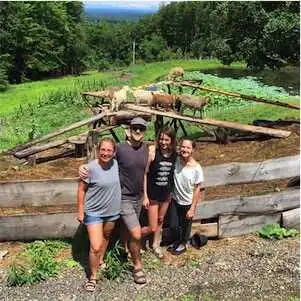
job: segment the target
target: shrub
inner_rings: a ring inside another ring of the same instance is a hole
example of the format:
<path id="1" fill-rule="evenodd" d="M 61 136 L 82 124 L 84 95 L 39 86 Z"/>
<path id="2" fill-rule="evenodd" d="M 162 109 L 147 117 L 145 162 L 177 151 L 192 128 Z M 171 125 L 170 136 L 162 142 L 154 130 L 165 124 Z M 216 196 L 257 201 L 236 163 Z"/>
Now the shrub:
<path id="1" fill-rule="evenodd" d="M 55 257 L 60 250 L 67 247 L 67 244 L 61 241 L 35 241 L 35 242 L 28 244 L 25 250 L 20 254 L 15 263 L 12 264 L 9 271 L 7 280 L 9 286 L 20 286 L 24 284 L 31 284 L 36 283 L 49 277 L 57 275 L 60 269 L 60 265 Z"/>
<path id="2" fill-rule="evenodd" d="M 294 229 L 288 229 L 281 227 L 277 224 L 271 224 L 263 227 L 258 231 L 258 233 L 261 237 L 269 239 L 282 239 L 288 237 L 293 237 L 297 235 L 298 233 L 298 231 Z"/>

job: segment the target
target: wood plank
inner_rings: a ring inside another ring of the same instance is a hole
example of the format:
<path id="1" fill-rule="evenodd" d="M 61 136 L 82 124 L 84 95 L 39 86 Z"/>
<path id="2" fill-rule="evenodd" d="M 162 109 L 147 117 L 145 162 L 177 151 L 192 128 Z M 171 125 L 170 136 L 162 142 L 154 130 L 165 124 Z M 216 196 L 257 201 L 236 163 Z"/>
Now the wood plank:
<path id="1" fill-rule="evenodd" d="M 221 185 L 245 183 L 273 180 L 275 179 L 288 178 L 298 176 L 300 175 L 300 158 L 298 154 L 297 156 L 281 157 L 281 158 L 266 160 L 266 161 L 247 163 L 238 163 L 234 162 L 213 166 L 209 166 L 204 168 L 205 187 L 209 187 Z"/>
<path id="2" fill-rule="evenodd" d="M 209 237 L 217 237 L 218 235 L 218 222 L 212 223 L 201 224 L 200 222 L 194 222 L 192 225 L 192 227 L 191 236 L 196 233 Z"/>
<path id="3" fill-rule="evenodd" d="M 0 181 L 0 207 L 42 206 L 73 203 L 76 199 L 77 177 L 70 179 L 51 179 L 19 181 Z M 280 178 L 293 177 L 299 174 L 299 156 L 293 156 L 264 161 L 260 163 L 233 163 L 204 167 L 205 179 L 204 187 L 209 187 L 218 185 L 233 184 L 271 180 Z M 229 199 L 234 201 L 233 207 L 237 205 L 237 200 L 240 200 L 240 195 Z M 248 176 L 248 172 L 243 172 L 245 167 L 252 176 Z M 204 206 L 205 202 L 200 205 Z"/>
<path id="4" fill-rule="evenodd" d="M 292 228 L 296 229 L 296 230 L 300 231 L 300 208 L 297 208 L 295 209 L 283 212 L 282 215 L 282 226 L 289 229 Z"/>
<path id="5" fill-rule="evenodd" d="M 264 226 L 270 224 L 280 224 L 281 215 L 279 212 L 278 214 L 266 215 L 252 215 L 254 216 L 247 215 L 241 216 L 243 215 L 223 215 L 219 217 L 218 228 L 218 237 L 221 238 L 236 236 L 247 234 L 255 232 L 259 230 Z"/>
<path id="6" fill-rule="evenodd" d="M 225 214 L 230 213 L 235 214 L 263 214 L 274 213 L 288 210 L 293 209 L 300 207 L 300 193 L 299 189 L 294 189 L 281 192 L 255 196 L 247 197 L 236 196 L 234 197 L 209 201 L 205 201 L 198 204 L 194 218 L 194 220 L 207 219 L 217 217 L 221 214 Z"/>
<path id="7" fill-rule="evenodd" d="M 16 147 L 16 150 L 19 151 L 27 148 L 44 141 L 49 140 L 49 139 L 57 136 L 72 130 L 78 128 L 96 121 L 101 119 L 105 117 L 117 115 L 122 114 L 124 114 L 124 111 L 114 112 L 106 111 L 93 117 L 74 123 L 68 126 L 69 127 L 62 128 L 56 131 L 43 136 L 37 139 L 30 141 L 29 142 L 22 145 Z"/>
<path id="8" fill-rule="evenodd" d="M 142 109 L 140 106 L 131 104 L 124 104 L 124 108 L 136 111 L 141 112 L 172 118 L 188 121 L 193 123 L 210 125 L 222 127 L 235 129 L 248 132 L 259 133 L 279 138 L 284 138 L 288 137 L 291 133 L 290 131 L 280 130 L 256 126 L 241 124 L 233 122 L 225 121 L 221 121 L 210 119 L 206 119 L 194 118 L 177 114 L 173 112 L 162 112 L 157 110 L 144 107 Z"/>
<path id="9" fill-rule="evenodd" d="M 66 238 L 73 237 L 79 225 L 79 224 L 76 220 L 76 213 L 62 213 L 60 214 L 32 215 L 24 216 L 20 216 L 0 217 L 0 241 L 25 240 L 41 239 L 60 238 Z"/>
<path id="10" fill-rule="evenodd" d="M 0 182 L 0 207 L 19 207 L 42 206 L 52 206 L 62 204 L 76 204 L 76 197 L 78 181 L 75 177 L 72 179 L 59 179 L 27 181 L 4 182 Z"/>
<path id="11" fill-rule="evenodd" d="M 230 92 L 218 89 L 211 88 L 202 86 L 203 85 L 198 85 L 188 81 L 183 81 L 174 83 L 176 85 L 186 86 L 196 88 L 205 91 L 221 94 L 228 96 L 230 96 L 245 99 L 243 100 L 247 100 L 268 104 L 273 105 L 280 106 L 293 109 L 300 110 L 300 106 L 296 104 L 287 103 L 282 101 L 266 99 L 257 97 L 252 95 L 247 95 L 234 92 Z"/>
<path id="12" fill-rule="evenodd" d="M 20 159 L 46 150 L 60 146 L 66 143 L 67 141 L 67 139 L 61 139 L 63 140 L 58 140 L 50 142 L 46 144 L 31 147 L 24 150 L 19 151 L 14 153 L 14 156 Z"/>

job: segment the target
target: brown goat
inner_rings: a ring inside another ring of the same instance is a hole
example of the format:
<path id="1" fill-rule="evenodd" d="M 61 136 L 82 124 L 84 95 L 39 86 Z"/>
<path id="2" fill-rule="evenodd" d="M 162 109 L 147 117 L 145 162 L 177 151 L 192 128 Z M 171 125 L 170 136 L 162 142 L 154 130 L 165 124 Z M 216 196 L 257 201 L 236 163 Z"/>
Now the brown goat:
<path id="1" fill-rule="evenodd" d="M 175 106 L 176 110 L 182 114 L 183 116 L 184 110 L 185 108 L 189 108 L 193 110 L 193 117 L 195 117 L 197 111 L 201 112 L 200 113 L 200 118 L 203 118 L 203 110 L 204 106 L 210 102 L 210 98 L 208 96 L 204 97 L 198 96 L 200 97 L 189 96 L 185 95 L 181 95 L 176 97 L 176 102 Z"/>
<path id="2" fill-rule="evenodd" d="M 152 107 L 154 107 L 157 109 L 160 107 L 169 110 L 173 110 L 174 106 L 175 98 L 175 96 L 167 94 L 159 94 L 151 92 L 152 94 Z"/>

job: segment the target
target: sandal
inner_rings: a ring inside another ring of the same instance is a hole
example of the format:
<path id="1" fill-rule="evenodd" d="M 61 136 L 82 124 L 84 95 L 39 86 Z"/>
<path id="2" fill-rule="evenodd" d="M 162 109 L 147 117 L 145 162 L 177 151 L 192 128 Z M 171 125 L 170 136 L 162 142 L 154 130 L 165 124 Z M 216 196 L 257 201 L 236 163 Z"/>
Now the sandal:
<path id="1" fill-rule="evenodd" d="M 162 259 L 164 256 L 160 247 L 155 247 L 154 249 L 153 247 L 153 252 L 157 258 Z"/>
<path id="2" fill-rule="evenodd" d="M 142 269 L 136 269 L 138 270 L 133 270 L 133 274 L 134 282 L 137 284 L 145 284 L 146 282 L 146 278 L 144 273 Z"/>
<path id="3" fill-rule="evenodd" d="M 91 279 L 87 282 L 86 282 L 85 286 L 85 290 L 89 292 L 94 292 L 96 288 L 96 279 Z"/>

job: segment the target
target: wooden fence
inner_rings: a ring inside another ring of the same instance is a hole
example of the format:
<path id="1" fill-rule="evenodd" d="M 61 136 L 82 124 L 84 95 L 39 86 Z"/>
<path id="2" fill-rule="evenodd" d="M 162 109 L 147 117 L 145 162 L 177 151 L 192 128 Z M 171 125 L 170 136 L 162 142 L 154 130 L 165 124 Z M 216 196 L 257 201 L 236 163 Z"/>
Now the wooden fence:
<path id="1" fill-rule="evenodd" d="M 76 219 L 76 196 L 78 179 L 71 179 L 14 181 L 0 182 L 0 241 L 73 237 L 78 227 Z M 288 226 L 298 227 L 300 211 L 300 196 L 299 189 L 288 189 L 284 191 L 248 197 L 235 196 L 230 198 L 206 201 L 201 202 L 198 206 L 194 220 L 193 231 L 197 231 L 210 237 L 225 237 L 246 234 L 259 230 L 265 224 L 278 223 Z M 231 163 L 213 166 L 205 167 L 205 187 L 258 182 L 300 176 L 300 167 L 299 156 L 293 156 L 252 163 Z M 215 220 L 210 223 L 203 223 L 204 220 Z"/>

